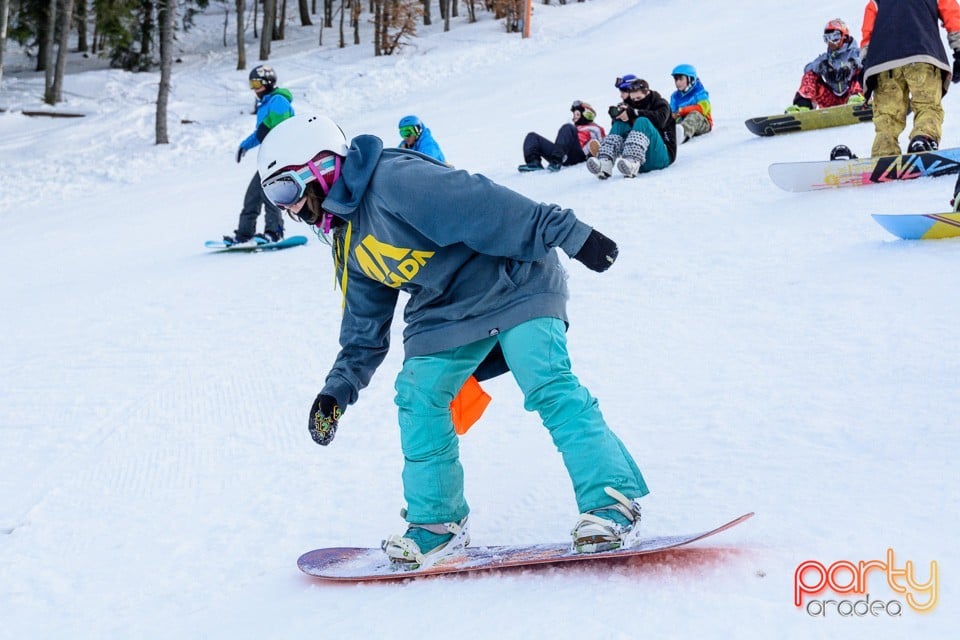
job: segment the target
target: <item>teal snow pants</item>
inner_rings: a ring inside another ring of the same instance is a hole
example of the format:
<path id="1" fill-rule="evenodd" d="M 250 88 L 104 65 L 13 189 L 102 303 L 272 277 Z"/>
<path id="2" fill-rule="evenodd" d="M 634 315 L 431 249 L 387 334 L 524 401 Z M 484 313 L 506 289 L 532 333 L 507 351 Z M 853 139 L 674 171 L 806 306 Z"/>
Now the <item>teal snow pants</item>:
<path id="1" fill-rule="evenodd" d="M 646 152 L 646 157 L 638 172 L 642 173 L 664 169 L 670 165 L 669 153 L 660 133 L 649 119 L 645 117 L 639 117 L 632 126 L 626 122 L 615 120 L 610 131 L 611 135 L 618 135 L 625 139 L 631 131 L 638 131 L 648 138 L 649 142 Z"/>
<path id="2" fill-rule="evenodd" d="M 459 445 L 452 421 L 449 405 L 467 379 L 498 342 L 512 373 L 524 395 L 526 410 L 538 412 L 562 458 L 571 479 L 580 513 L 614 503 L 603 489 L 610 485 L 631 499 L 645 496 L 649 491 L 638 467 L 620 440 L 607 426 L 595 399 L 573 374 L 567 350 L 564 321 L 553 318 L 537 318 L 494 336 L 442 352 L 406 359 L 396 382 L 402 450 L 405 458 L 402 475 L 408 522 L 422 524 L 458 521 L 470 512 L 463 491 L 463 471 L 459 459 Z"/>

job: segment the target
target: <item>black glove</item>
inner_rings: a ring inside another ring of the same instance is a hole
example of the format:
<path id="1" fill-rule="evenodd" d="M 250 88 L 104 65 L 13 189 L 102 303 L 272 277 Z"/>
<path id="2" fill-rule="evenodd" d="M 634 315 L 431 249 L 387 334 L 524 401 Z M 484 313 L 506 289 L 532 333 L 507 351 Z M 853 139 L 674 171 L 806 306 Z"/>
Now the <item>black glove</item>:
<path id="1" fill-rule="evenodd" d="M 618 255 L 618 248 L 615 242 L 594 229 L 593 229 L 582 247 L 574 257 L 590 269 L 598 272 L 602 272 L 608 269 L 614 262 Z"/>
<path id="2" fill-rule="evenodd" d="M 329 395 L 319 394 L 314 401 L 310 413 L 308 428 L 312 438 L 318 445 L 327 446 L 334 438 L 339 420 L 343 413 L 337 403 L 335 398 Z"/>
<path id="3" fill-rule="evenodd" d="M 954 49 L 954 57 L 952 75 L 951 79 L 953 83 L 960 83 L 960 51 Z"/>
<path id="4" fill-rule="evenodd" d="M 236 153 L 236 163 L 240 163 L 247 150 L 245 149 L 241 146 L 239 146 Z"/>

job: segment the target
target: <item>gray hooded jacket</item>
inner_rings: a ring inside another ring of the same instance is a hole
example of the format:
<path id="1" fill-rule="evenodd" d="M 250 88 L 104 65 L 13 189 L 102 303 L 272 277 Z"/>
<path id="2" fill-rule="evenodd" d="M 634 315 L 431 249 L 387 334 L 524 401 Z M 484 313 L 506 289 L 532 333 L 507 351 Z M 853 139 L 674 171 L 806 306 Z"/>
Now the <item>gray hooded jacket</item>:
<path id="1" fill-rule="evenodd" d="M 492 336 L 533 318 L 552 317 L 566 321 L 566 273 L 554 249 L 558 247 L 572 257 L 584 244 L 592 228 L 577 220 L 572 210 L 535 202 L 480 175 L 453 169 L 411 150 L 385 149 L 378 137 L 363 135 L 353 139 L 340 176 L 323 203 L 324 209 L 347 222 L 335 232 L 334 255 L 344 300 L 339 353 L 321 392 L 335 397 L 342 408 L 355 401 L 389 350 L 390 327 L 400 290 L 410 295 L 404 310 L 405 358 L 435 353 Z"/>

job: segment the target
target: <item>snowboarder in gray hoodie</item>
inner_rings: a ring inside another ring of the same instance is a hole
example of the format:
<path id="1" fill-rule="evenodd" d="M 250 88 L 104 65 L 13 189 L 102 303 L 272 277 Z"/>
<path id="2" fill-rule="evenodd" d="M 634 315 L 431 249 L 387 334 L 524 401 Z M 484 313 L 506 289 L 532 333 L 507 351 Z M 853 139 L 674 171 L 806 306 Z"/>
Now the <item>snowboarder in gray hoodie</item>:
<path id="1" fill-rule="evenodd" d="M 386 148 L 376 136 L 360 135 L 348 145 L 340 127 L 323 115 L 298 115 L 278 124 L 261 145 L 258 161 L 264 192 L 273 203 L 315 228 L 330 242 L 343 301 L 339 352 L 309 412 L 308 429 L 316 444 L 331 444 L 345 409 L 355 401 L 389 351 L 391 322 L 400 292 L 409 294 L 404 313 L 404 363 L 395 383 L 402 451 L 406 533 L 385 539 L 382 548 L 392 561 L 406 568 L 426 567 L 469 544 L 468 513 L 457 439 L 465 421 L 475 420 L 489 399 L 476 382 L 510 370 L 524 394 L 526 409 L 538 412 L 559 451 L 571 479 L 580 514 L 572 530 L 574 548 L 583 553 L 629 546 L 639 538 L 640 498 L 649 492 L 633 457 L 607 425 L 595 399 L 573 374 L 566 344 L 567 277 L 556 248 L 598 273 L 608 270 L 619 252 L 615 242 L 577 219 L 572 210 L 533 201 L 480 175 L 454 169 L 410 150 Z"/>

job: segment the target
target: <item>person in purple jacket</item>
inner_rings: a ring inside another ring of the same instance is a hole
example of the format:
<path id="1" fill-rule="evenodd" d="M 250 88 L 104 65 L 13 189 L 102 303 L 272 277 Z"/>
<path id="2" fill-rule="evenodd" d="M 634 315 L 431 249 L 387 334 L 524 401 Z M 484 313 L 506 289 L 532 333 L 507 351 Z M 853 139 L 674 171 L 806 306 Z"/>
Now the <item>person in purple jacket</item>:
<path id="1" fill-rule="evenodd" d="M 618 257 L 617 244 L 578 219 L 572 210 L 531 200 L 484 177 L 453 168 L 410 150 L 386 148 L 376 136 L 359 135 L 349 145 L 340 128 L 326 116 L 295 116 L 279 124 L 261 146 L 258 161 L 265 194 L 278 206 L 319 230 L 332 244 L 337 281 L 344 297 L 339 352 L 310 410 L 308 428 L 314 442 L 327 446 L 333 439 L 346 407 L 354 403 L 390 349 L 391 322 L 401 292 L 408 295 L 404 313 L 404 362 L 395 384 L 402 451 L 406 533 L 388 537 L 381 546 L 390 560 L 407 569 L 430 565 L 469 544 L 468 513 L 458 443 L 450 407 L 471 377 L 488 377 L 510 370 L 524 394 L 526 410 L 538 411 L 569 473 L 580 513 L 572 532 L 574 548 L 583 553 L 633 545 L 639 537 L 640 499 L 649 490 L 632 456 L 606 423 L 596 400 L 572 373 L 565 340 L 567 279 L 557 248 L 594 271 L 605 272 Z"/>

